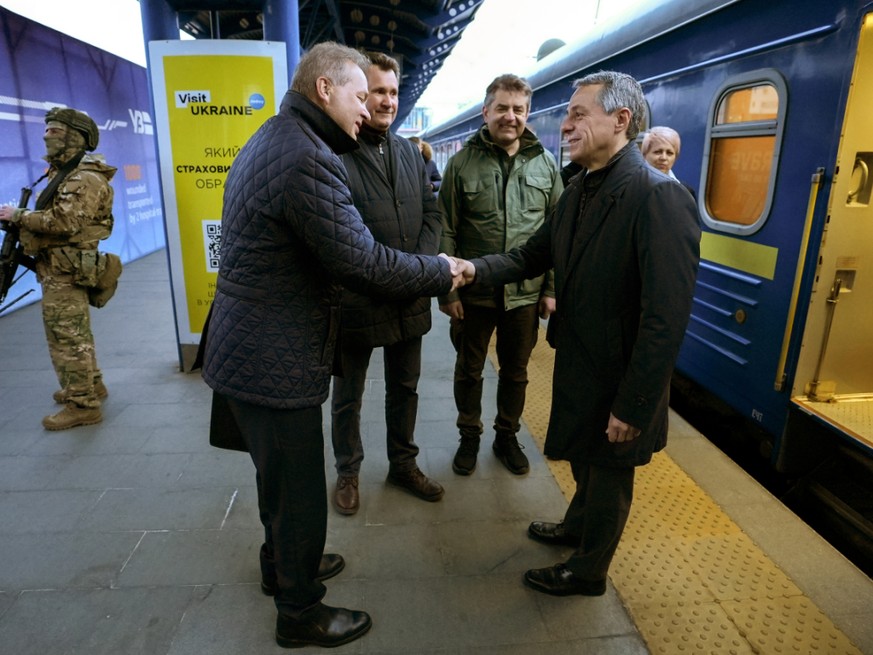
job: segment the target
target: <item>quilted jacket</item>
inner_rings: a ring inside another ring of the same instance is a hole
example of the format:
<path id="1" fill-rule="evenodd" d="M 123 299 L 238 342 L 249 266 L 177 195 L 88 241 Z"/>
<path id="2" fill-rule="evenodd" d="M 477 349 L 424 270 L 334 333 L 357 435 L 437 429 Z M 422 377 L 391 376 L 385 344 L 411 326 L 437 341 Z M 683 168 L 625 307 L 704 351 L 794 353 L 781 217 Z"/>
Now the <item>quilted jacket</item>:
<path id="1" fill-rule="evenodd" d="M 376 240 L 385 245 L 408 252 L 435 255 L 438 251 L 441 216 L 426 176 L 424 161 L 418 149 L 410 142 L 389 132 L 379 133 L 364 125 L 359 136 L 360 148 L 341 156 L 349 175 L 350 185 L 355 205 Z M 378 347 L 392 344 L 426 334 L 431 326 L 431 298 L 423 297 L 399 302 L 367 296 L 346 290 L 343 295 L 341 330 L 343 340 L 366 346 Z"/>
<path id="2" fill-rule="evenodd" d="M 320 405 L 327 399 L 340 315 L 341 287 L 398 299 L 444 293 L 452 286 L 448 262 L 440 258 L 406 254 L 385 247 L 375 241 L 352 203 L 345 169 L 338 155 L 358 145 L 312 102 L 297 92 L 287 92 L 277 115 L 267 120 L 240 151 L 226 179 L 222 224 L 221 261 L 205 346 L 203 378 L 214 391 L 244 402 L 280 409 L 298 409 Z"/>

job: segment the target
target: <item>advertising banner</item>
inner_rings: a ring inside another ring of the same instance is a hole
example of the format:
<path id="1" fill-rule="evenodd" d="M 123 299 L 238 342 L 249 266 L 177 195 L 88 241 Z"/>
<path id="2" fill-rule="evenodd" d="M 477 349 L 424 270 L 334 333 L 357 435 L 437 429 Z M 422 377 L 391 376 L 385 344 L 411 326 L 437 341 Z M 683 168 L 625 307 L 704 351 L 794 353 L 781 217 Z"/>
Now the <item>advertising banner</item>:
<path id="1" fill-rule="evenodd" d="M 0 6 L 0 204 L 19 204 L 22 188 L 30 186 L 43 175 L 47 167 L 43 138 L 46 112 L 53 107 L 71 107 L 88 114 L 98 126 L 99 142 L 96 152 L 117 170 L 111 182 L 114 192 L 112 236 L 100 243 L 100 250 L 118 254 L 125 264 L 164 247 L 165 243 L 161 197 L 147 77 L 145 68 L 11 12 Z M 33 273 L 19 266 L 17 281 L 10 289 L 0 314 L 19 309 L 41 299 L 41 288 Z M 33 210 L 39 193 L 47 187 L 47 180 L 34 186 L 28 208 Z M 123 276 L 119 284 L 119 294 L 125 293 Z"/>
<path id="2" fill-rule="evenodd" d="M 256 41 L 211 40 L 207 41 L 153 41 L 148 44 L 161 177 L 164 199 L 170 269 L 182 369 L 190 370 L 203 327 L 214 293 L 220 255 L 221 215 L 225 179 L 235 157 L 249 138 L 267 119 L 275 114 L 288 85 L 285 43 Z"/>

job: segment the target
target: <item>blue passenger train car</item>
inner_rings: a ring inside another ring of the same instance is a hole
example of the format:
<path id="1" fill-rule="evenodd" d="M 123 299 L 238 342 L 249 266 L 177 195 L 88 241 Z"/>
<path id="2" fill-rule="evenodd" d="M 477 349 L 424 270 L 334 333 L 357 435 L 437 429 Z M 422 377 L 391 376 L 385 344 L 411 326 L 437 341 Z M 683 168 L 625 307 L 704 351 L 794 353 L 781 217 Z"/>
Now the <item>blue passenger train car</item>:
<path id="1" fill-rule="evenodd" d="M 873 4 L 856 0 L 673 0 L 646 4 L 543 58 L 527 76 L 534 90 L 529 125 L 559 160 L 565 162 L 559 128 L 576 78 L 601 69 L 621 70 L 640 80 L 648 102 L 648 125 L 669 125 L 682 135 L 682 148 L 673 172 L 696 191 L 702 228 L 701 261 L 693 311 L 676 371 L 762 427 L 773 468 L 796 476 L 810 469 L 830 448 L 847 448 L 868 462 L 873 451 L 873 285 L 873 125 L 869 115 L 873 92 Z M 423 135 L 433 145 L 440 168 L 481 123 L 481 101 Z"/>

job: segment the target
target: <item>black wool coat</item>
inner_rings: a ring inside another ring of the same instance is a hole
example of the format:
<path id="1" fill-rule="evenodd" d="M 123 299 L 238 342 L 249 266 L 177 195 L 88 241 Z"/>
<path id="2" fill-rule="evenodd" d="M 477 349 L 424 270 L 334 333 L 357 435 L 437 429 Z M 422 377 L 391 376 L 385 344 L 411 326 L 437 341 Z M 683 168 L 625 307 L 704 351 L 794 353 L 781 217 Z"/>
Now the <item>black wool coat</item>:
<path id="1" fill-rule="evenodd" d="M 427 178 L 423 159 L 416 146 L 402 137 L 389 133 L 376 133 L 365 126 L 358 137 L 360 148 L 341 156 L 349 175 L 349 183 L 354 203 L 366 225 L 379 243 L 407 252 L 435 255 L 438 251 L 441 223 L 441 216 Z M 386 346 L 426 334 L 431 326 L 431 298 L 423 297 L 401 301 L 361 294 L 346 288 L 342 302 L 341 339 L 347 342 L 374 347 Z"/>
<path id="2" fill-rule="evenodd" d="M 681 185 L 647 165 L 635 144 L 628 147 L 611 163 L 583 221 L 579 221 L 584 174 L 576 176 L 564 192 L 552 217 L 526 244 L 504 255 L 493 255 L 474 260 L 477 281 L 500 282 L 535 276 L 554 266 L 557 310 L 552 340 L 556 350 L 551 413 L 545 448 L 547 457 L 600 465 L 631 466 L 646 464 L 666 443 L 670 378 L 690 314 L 699 256 L 700 227 L 695 202 Z M 637 439 L 620 444 L 610 444 L 605 434 L 610 414 L 642 431 Z"/>
<path id="3" fill-rule="evenodd" d="M 338 330 L 342 287 L 398 299 L 443 293 L 451 288 L 450 266 L 444 259 L 402 253 L 379 244 L 365 226 L 351 199 L 346 171 L 338 155 L 356 147 L 356 143 L 316 105 L 299 93 L 288 91 L 277 115 L 266 121 L 240 151 L 228 174 L 224 196 L 220 268 L 204 351 L 203 378 L 218 393 L 245 402 L 280 409 L 301 409 L 322 404 L 328 396 Z"/>

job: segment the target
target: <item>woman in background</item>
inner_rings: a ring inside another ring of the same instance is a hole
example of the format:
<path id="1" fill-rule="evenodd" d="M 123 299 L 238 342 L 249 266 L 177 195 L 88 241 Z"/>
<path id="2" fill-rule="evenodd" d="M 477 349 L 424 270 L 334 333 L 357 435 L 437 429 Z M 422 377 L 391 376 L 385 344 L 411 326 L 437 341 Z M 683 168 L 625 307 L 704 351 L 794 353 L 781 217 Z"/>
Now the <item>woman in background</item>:
<path id="1" fill-rule="evenodd" d="M 643 156 L 650 165 L 666 174 L 681 184 L 696 198 L 696 194 L 690 186 L 679 181 L 672 171 L 673 166 L 680 153 L 681 141 L 679 134 L 674 129 L 664 126 L 654 126 L 647 131 L 643 139 L 641 149 Z"/>
<path id="2" fill-rule="evenodd" d="M 442 177 L 435 162 L 432 157 L 433 153 L 432 148 L 429 143 L 423 141 L 418 137 L 413 136 L 408 139 L 417 145 L 422 155 L 425 162 L 425 166 L 432 189 L 435 194 L 439 189 Z"/>

